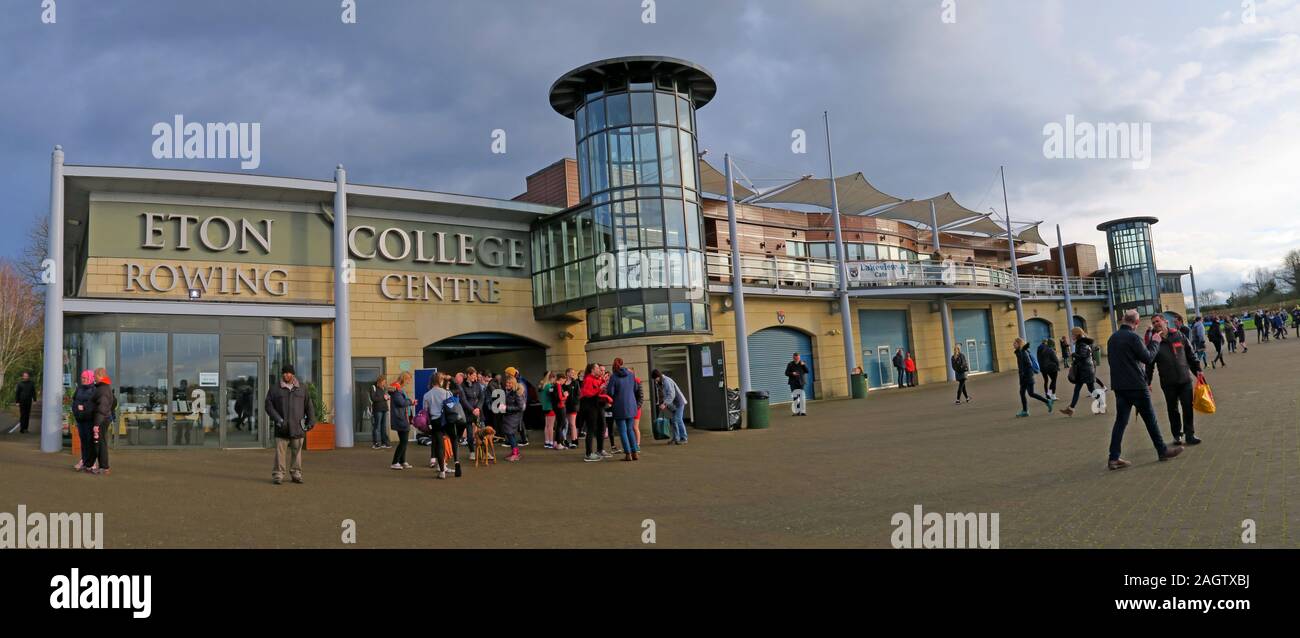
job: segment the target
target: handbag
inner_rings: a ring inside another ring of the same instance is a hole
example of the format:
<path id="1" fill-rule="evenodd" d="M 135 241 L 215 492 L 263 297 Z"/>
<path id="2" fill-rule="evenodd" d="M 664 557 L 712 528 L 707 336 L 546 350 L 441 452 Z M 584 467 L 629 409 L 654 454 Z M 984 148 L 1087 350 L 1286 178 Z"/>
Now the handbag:
<path id="1" fill-rule="evenodd" d="M 412 422 L 413 427 L 420 432 L 427 434 L 430 432 L 429 417 L 427 410 L 422 408 L 416 414 Z"/>
<path id="2" fill-rule="evenodd" d="M 669 429 L 669 421 L 667 417 L 661 416 L 653 420 L 652 432 L 654 440 L 664 440 L 670 438 Z"/>
<path id="3" fill-rule="evenodd" d="M 1197 412 L 1205 414 L 1214 414 L 1216 411 L 1216 406 L 1211 389 L 1203 374 L 1198 374 L 1193 394 L 1194 396 L 1193 409 Z"/>

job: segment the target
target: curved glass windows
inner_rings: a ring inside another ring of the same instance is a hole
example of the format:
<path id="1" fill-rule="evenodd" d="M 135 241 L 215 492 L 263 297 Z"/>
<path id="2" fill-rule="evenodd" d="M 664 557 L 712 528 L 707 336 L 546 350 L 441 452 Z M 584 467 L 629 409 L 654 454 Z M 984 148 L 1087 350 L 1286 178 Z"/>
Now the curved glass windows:
<path id="1" fill-rule="evenodd" d="M 592 310 L 587 313 L 588 339 L 594 341 L 678 333 L 705 333 L 709 332 L 708 305 L 704 303 L 670 302 L 638 304 Z"/>

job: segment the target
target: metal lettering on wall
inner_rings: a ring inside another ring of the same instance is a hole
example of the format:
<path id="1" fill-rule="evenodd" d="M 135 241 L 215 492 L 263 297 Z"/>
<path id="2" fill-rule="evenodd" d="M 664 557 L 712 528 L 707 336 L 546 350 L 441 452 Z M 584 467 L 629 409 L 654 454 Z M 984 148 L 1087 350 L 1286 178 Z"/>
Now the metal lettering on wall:
<path id="1" fill-rule="evenodd" d="M 377 226 L 363 223 L 350 228 L 347 239 L 348 251 L 352 258 L 364 262 L 372 260 L 494 269 L 524 270 L 528 268 L 525 252 L 525 240 L 517 237 Z M 239 254 L 271 255 L 275 219 L 235 219 L 219 215 L 206 216 L 151 212 L 139 213 L 143 233 L 139 248 L 151 251 L 188 251 L 198 248 L 211 254 L 233 250 Z"/>

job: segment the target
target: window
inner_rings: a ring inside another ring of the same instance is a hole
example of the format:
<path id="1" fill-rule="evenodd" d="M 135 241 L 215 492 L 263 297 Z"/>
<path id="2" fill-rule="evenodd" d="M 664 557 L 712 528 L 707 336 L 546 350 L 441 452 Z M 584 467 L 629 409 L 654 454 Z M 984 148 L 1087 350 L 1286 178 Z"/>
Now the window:
<path id="1" fill-rule="evenodd" d="M 659 155 L 657 149 L 657 137 L 656 128 L 651 126 L 639 126 L 634 129 L 636 148 L 636 167 L 635 184 L 656 184 L 660 182 L 659 171 Z"/>
<path id="2" fill-rule="evenodd" d="M 805 242 L 797 240 L 791 240 L 786 243 L 786 253 L 788 257 L 802 258 L 807 256 L 807 246 Z"/>
<path id="3" fill-rule="evenodd" d="M 808 244 L 809 255 L 811 258 L 824 260 L 829 258 L 829 252 L 827 248 L 828 244 L 821 242 L 816 242 Z"/>
<path id="4" fill-rule="evenodd" d="M 661 333 L 669 331 L 671 323 L 670 319 L 669 304 L 665 303 L 658 303 L 654 304 L 646 304 L 645 309 L 646 314 L 645 321 L 647 333 Z"/>
<path id="5" fill-rule="evenodd" d="M 656 123 L 672 126 L 676 125 L 676 114 L 675 97 L 671 93 L 655 93 L 656 111 Z"/>
<path id="6" fill-rule="evenodd" d="M 655 123 L 654 105 L 654 93 L 633 93 L 631 96 L 631 112 L 632 124 L 651 124 Z"/>
<path id="7" fill-rule="evenodd" d="M 590 133 L 596 133 L 604 129 L 606 125 L 605 116 L 605 102 L 602 100 L 597 100 L 588 104 L 586 112 L 587 122 L 587 131 Z"/>
<path id="8" fill-rule="evenodd" d="M 625 335 L 642 334 L 646 331 L 645 312 L 643 305 L 632 305 L 619 308 L 621 329 L 619 333 Z"/>
<path id="9" fill-rule="evenodd" d="M 677 332 L 690 331 L 691 327 L 692 313 L 691 304 L 687 303 L 673 303 L 671 306 L 671 321 L 670 330 Z"/>
<path id="10" fill-rule="evenodd" d="M 168 444 L 167 429 L 169 374 L 167 366 L 168 356 L 168 336 L 164 333 L 138 333 L 124 332 L 120 334 L 121 344 L 121 370 L 118 382 L 119 402 L 119 412 L 125 427 L 126 445 L 161 446 Z"/>
<path id="11" fill-rule="evenodd" d="M 865 260 L 875 260 L 879 258 L 876 245 L 872 244 L 867 244 L 862 246 L 862 258 Z"/>
<path id="12" fill-rule="evenodd" d="M 607 135 L 608 141 L 610 176 L 610 188 L 635 185 L 635 156 L 633 148 L 634 139 L 632 128 L 620 128 L 609 131 Z"/>
<path id="13" fill-rule="evenodd" d="M 628 98 L 627 94 L 619 94 L 607 97 L 605 101 L 608 126 L 613 127 L 626 126 L 631 123 L 631 117 Z"/>
<path id="14" fill-rule="evenodd" d="M 663 200 L 663 217 L 665 229 L 665 245 L 673 247 L 686 246 L 686 224 L 684 215 L 683 204 L 680 200 Z"/>
<path id="15" fill-rule="evenodd" d="M 706 304 L 692 304 L 694 330 L 700 332 L 706 332 L 709 330 L 708 307 Z"/>
<path id="16" fill-rule="evenodd" d="M 696 187 L 696 176 L 695 167 L 696 157 L 694 147 L 694 140 L 690 133 L 685 131 L 679 131 L 680 149 L 680 155 L 682 163 L 682 185 L 686 188 L 694 190 Z"/>
<path id="17" fill-rule="evenodd" d="M 690 103 L 685 97 L 677 97 L 677 120 L 681 128 L 688 130 L 693 130 L 691 123 L 691 108 Z"/>
<path id="18" fill-rule="evenodd" d="M 678 144 L 675 143 L 676 130 L 671 128 L 658 127 L 661 177 L 661 181 L 665 184 L 681 184 L 681 164 Z"/>

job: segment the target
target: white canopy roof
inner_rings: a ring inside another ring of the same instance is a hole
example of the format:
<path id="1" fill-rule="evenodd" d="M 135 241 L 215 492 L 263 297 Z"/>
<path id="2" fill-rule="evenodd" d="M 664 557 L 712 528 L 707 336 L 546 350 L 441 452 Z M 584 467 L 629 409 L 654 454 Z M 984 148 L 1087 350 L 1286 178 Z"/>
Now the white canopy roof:
<path id="1" fill-rule="evenodd" d="M 841 214 L 857 214 L 886 205 L 899 203 L 903 200 L 884 193 L 870 184 L 862 173 L 860 172 L 834 179 L 835 180 Z M 830 180 L 826 178 L 805 178 L 788 187 L 755 200 L 760 203 L 802 204 L 832 209 L 830 185 Z M 926 216 L 928 220 L 928 204 Z"/>
<path id="2" fill-rule="evenodd" d="M 928 227 L 932 226 L 932 220 L 930 206 L 933 201 L 938 225 L 941 228 L 965 220 L 973 220 L 982 216 L 979 212 L 968 209 L 956 202 L 950 192 L 938 196 L 922 200 L 912 200 L 889 208 L 872 216 L 880 218 L 916 222 Z"/>
<path id="3" fill-rule="evenodd" d="M 701 181 L 701 188 L 705 192 L 726 196 L 726 178 L 724 174 L 706 161 L 700 159 Z M 733 180 L 733 193 L 735 198 L 739 200 L 756 195 L 754 191 Z"/>
<path id="4" fill-rule="evenodd" d="M 1047 246 L 1047 242 L 1043 240 L 1039 231 L 1039 224 L 1042 222 L 1036 222 L 1014 234 L 1014 238 L 1027 242 Z"/>

